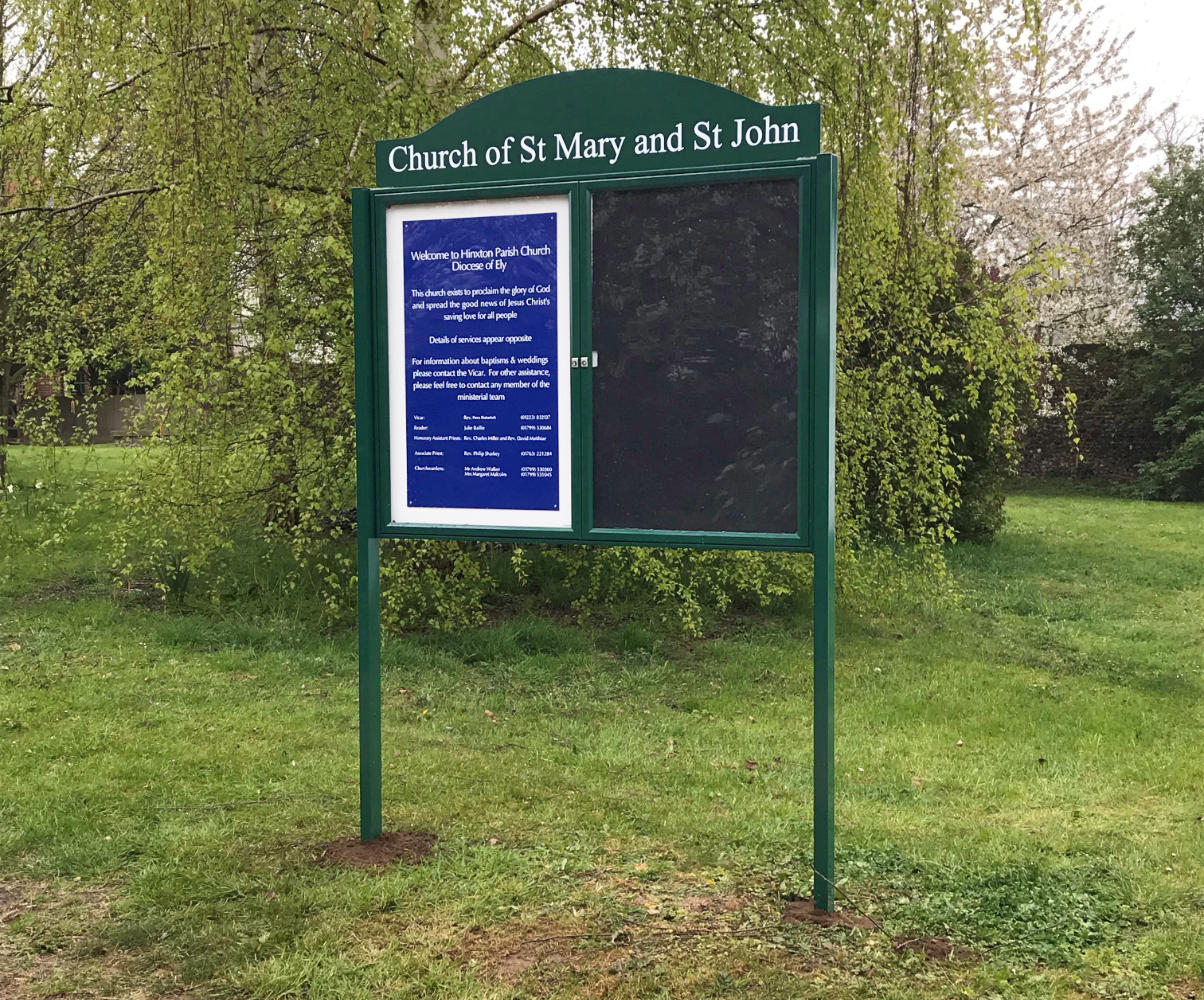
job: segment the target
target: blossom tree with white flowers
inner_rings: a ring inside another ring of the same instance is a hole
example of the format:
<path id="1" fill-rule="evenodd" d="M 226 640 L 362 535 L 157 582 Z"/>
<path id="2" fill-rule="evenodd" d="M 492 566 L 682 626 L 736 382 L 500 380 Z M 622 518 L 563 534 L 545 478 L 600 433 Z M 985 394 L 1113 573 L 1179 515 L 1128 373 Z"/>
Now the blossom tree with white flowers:
<path id="1" fill-rule="evenodd" d="M 1056 347 L 1067 343 L 1111 340 L 1132 326 L 1134 294 L 1120 266 L 1119 238 L 1134 216 L 1133 204 L 1141 188 L 1142 163 L 1151 151 L 1154 115 L 1151 92 L 1136 92 L 1127 74 L 1124 54 L 1128 36 L 1118 37 L 1100 22 L 1100 10 L 1082 12 L 1072 0 L 1037 0 L 1005 13 L 994 27 L 989 86 L 983 97 L 989 104 L 988 125 L 972 142 L 961 199 L 960 234 L 977 257 L 1004 279 L 1019 279 L 1032 292 L 1034 311 L 1029 331 L 1043 345 Z"/>

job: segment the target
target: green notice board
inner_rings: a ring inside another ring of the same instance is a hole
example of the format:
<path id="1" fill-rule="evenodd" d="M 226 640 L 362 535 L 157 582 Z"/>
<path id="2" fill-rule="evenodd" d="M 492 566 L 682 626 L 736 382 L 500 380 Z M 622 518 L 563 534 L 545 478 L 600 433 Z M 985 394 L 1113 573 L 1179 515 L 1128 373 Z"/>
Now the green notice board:
<path id="1" fill-rule="evenodd" d="M 819 106 L 770 107 L 698 80 L 646 70 L 591 70 L 538 78 L 484 97 L 415 136 L 376 143 L 377 187 L 353 191 L 356 297 L 362 696 L 371 701 L 373 682 L 362 670 L 379 657 L 376 545 L 380 538 L 444 538 L 796 550 L 816 555 L 816 900 L 831 909 L 831 721 L 835 257 L 835 159 L 819 151 Z M 362 745 L 365 838 L 380 832 L 379 756 L 371 741 Z M 379 701 L 363 713 L 364 729 L 379 728 Z"/>

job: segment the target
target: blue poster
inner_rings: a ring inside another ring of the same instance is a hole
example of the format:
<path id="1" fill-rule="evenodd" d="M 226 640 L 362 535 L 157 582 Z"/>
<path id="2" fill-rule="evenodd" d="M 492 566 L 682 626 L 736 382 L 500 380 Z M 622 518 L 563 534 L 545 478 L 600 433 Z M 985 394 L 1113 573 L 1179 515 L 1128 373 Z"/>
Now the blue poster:
<path id="1" fill-rule="evenodd" d="M 541 510 L 560 509 L 557 411 L 557 216 L 545 213 L 405 221 L 403 225 L 404 346 L 406 361 L 407 503 L 412 507 Z"/>

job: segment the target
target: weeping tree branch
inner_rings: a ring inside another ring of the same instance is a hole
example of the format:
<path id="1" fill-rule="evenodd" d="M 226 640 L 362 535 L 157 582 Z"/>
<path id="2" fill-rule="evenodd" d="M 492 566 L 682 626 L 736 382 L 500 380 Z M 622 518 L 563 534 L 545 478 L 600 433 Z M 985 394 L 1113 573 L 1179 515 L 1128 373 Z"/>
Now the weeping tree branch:
<path id="1" fill-rule="evenodd" d="M 83 210 L 116 198 L 157 193 L 167 189 L 168 185 L 149 185 L 144 187 L 129 188 L 106 192 L 68 204 L 59 206 L 48 205 L 44 206 L 23 206 L 10 209 L 0 210 L 0 217 L 36 213 L 51 217 L 73 211 Z"/>
<path id="2" fill-rule="evenodd" d="M 322 29 L 302 26 L 282 25 L 269 25 L 251 31 L 251 35 L 291 33 L 323 38 L 337 45 L 346 47 L 367 59 L 383 67 L 389 68 L 389 64 L 384 58 L 374 51 L 353 43 L 349 43 L 333 34 Z"/>
<path id="3" fill-rule="evenodd" d="M 267 25 L 252 30 L 250 34 L 254 37 L 266 35 L 283 34 L 309 35 L 322 38 L 335 44 L 350 48 L 367 59 L 387 68 L 389 63 L 376 52 L 363 46 L 347 42 L 331 33 L 319 28 L 291 25 Z M 165 63 L 168 59 L 163 59 L 155 66 L 145 69 L 112 85 L 101 91 L 98 97 L 107 97 L 132 85 Z M 181 58 L 188 55 L 205 52 L 228 45 L 227 41 L 200 43 L 182 48 L 171 53 L 170 58 Z"/>
<path id="4" fill-rule="evenodd" d="M 549 0 L 511 23 L 493 36 L 471 57 L 454 77 L 446 81 L 445 85 L 448 90 L 458 89 L 479 66 L 522 31 L 550 15 L 576 1 L 577 0 Z"/>

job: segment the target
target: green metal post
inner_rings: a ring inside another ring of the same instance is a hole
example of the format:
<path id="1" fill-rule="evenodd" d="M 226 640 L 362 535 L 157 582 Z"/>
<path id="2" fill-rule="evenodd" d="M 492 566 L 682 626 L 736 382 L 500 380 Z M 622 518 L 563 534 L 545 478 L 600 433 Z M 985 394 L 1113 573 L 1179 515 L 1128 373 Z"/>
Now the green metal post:
<path id="1" fill-rule="evenodd" d="M 360 784 L 360 829 L 362 841 L 377 839 L 382 833 L 381 668 L 379 540 L 376 536 L 376 482 L 373 365 L 373 255 L 371 194 L 365 189 L 352 190 L 353 243 L 353 278 L 355 309 L 357 496 L 358 624 Z"/>
<path id="2" fill-rule="evenodd" d="M 836 226 L 836 158 L 828 154 L 818 157 L 815 191 L 814 268 L 815 418 L 813 489 L 814 537 L 814 896 L 816 908 L 833 913 L 835 905 L 835 746 L 834 739 L 835 707 L 835 386 Z"/>
<path id="3" fill-rule="evenodd" d="M 380 615 L 379 539 L 360 535 L 358 549 L 358 617 L 360 744 L 360 823 L 361 839 L 365 841 L 377 839 L 382 833 L 382 749 L 381 724 Z"/>

